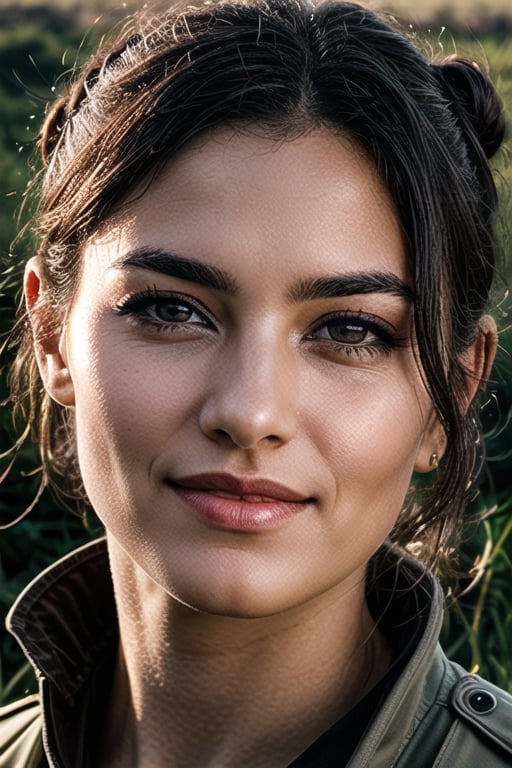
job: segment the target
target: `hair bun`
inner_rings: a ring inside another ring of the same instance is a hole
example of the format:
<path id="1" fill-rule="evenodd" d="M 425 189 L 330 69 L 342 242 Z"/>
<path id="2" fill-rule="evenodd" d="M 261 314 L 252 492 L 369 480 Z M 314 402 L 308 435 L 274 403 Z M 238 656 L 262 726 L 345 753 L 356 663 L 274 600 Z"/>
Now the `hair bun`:
<path id="1" fill-rule="evenodd" d="M 498 150 L 503 140 L 505 133 L 505 121 L 503 104 L 492 82 L 485 72 L 475 63 L 453 55 L 443 60 L 439 66 L 439 70 L 443 77 L 458 106 L 465 123 L 469 123 L 487 158 L 491 158 Z"/>

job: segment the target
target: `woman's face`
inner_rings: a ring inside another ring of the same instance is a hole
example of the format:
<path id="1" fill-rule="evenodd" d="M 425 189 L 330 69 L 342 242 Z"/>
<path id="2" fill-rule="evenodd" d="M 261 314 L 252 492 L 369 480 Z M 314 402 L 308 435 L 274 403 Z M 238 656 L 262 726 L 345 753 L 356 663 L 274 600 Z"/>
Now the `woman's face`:
<path id="1" fill-rule="evenodd" d="M 361 586 L 367 560 L 383 542 L 399 514 L 414 468 L 427 471 L 429 454 L 436 449 L 431 405 L 420 379 L 411 346 L 411 299 L 404 241 L 394 208 L 371 163 L 357 147 L 322 130 L 288 142 L 218 130 L 180 153 L 141 196 L 90 240 L 83 254 L 83 273 L 60 347 L 76 410 L 78 451 L 87 494 L 110 535 L 153 580 L 179 600 L 204 611 L 239 616 L 264 616 Z"/>

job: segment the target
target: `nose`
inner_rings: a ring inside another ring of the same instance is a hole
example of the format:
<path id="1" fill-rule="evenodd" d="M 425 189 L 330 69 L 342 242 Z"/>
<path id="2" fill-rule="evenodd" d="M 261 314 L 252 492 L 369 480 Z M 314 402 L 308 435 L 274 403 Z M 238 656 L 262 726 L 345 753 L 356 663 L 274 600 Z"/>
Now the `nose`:
<path id="1" fill-rule="evenodd" d="M 220 357 L 211 375 L 209 391 L 200 411 L 199 422 L 201 430 L 211 439 L 247 450 L 265 445 L 277 447 L 288 442 L 296 433 L 298 385 L 297 371 L 292 361 L 292 356 L 276 346 L 272 349 L 265 345 L 265 349 L 256 351 L 255 346 L 246 344 L 244 349 L 234 350 L 227 360 Z"/>

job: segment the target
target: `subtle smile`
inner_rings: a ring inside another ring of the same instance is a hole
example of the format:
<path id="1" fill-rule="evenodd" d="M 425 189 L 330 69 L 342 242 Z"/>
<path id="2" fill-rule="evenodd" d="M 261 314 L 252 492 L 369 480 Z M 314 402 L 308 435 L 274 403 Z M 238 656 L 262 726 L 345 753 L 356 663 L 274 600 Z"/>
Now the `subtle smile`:
<path id="1" fill-rule="evenodd" d="M 232 531 L 247 532 L 272 529 L 301 512 L 310 504 L 314 503 L 315 499 L 270 480 L 257 478 L 239 477 L 224 473 L 206 473 L 167 481 L 175 493 L 201 518 L 217 527 Z"/>

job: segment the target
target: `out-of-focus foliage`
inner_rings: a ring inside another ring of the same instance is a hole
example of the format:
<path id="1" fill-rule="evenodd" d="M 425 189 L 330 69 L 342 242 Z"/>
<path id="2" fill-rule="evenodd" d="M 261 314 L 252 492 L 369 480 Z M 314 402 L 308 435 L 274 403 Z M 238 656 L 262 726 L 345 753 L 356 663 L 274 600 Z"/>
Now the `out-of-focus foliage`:
<path id="1" fill-rule="evenodd" d="M 69 76 L 82 49 L 88 49 L 99 36 L 102 26 L 111 26 L 112 14 L 96 25 L 89 6 L 78 7 L 62 0 L 53 10 L 42 5 L 32 9 L 24 4 L 0 9 L 0 273 L 0 333 L 3 339 L 12 322 L 21 265 L 30 253 L 30 237 L 10 247 L 21 224 L 15 220 L 21 208 L 23 191 L 34 170 L 34 144 L 46 103 L 58 94 L 59 84 Z M 512 690 L 512 505 L 510 500 L 512 480 L 512 427 L 507 427 L 507 416 L 512 404 L 511 333 L 501 333 L 502 350 L 493 388 L 498 394 L 485 413 L 486 424 L 494 436 L 488 446 L 489 459 L 481 483 L 481 494 L 474 507 L 493 509 L 483 525 L 478 526 L 464 546 L 463 559 L 466 565 L 476 562 L 474 582 L 448 612 L 442 641 L 449 654 L 470 670 L 478 667 L 482 675 Z M 99 532 L 85 528 L 81 520 L 57 509 L 52 500 L 44 493 L 29 517 L 7 531 L 0 532 L 0 622 L 22 587 L 48 564 Z M 471 37 L 461 35 L 455 26 L 447 29 L 444 14 L 429 22 L 431 46 L 440 56 L 457 50 L 481 62 L 487 60 L 507 105 L 512 111 L 512 21 L 488 19 L 486 28 L 476 29 Z M 15 466 L 0 487 L 0 523 L 16 518 L 30 503 L 38 488 L 37 457 L 28 445 L 21 452 Z M 33 675 L 12 638 L 0 629 L 0 704 L 33 689 Z M 503 300 L 512 265 L 508 265 L 497 285 L 496 312 L 502 328 L 507 328 L 509 303 Z M 0 454 L 12 444 L 13 437 L 8 408 L 0 408 Z M 499 175 L 503 177 L 503 219 L 512 222 L 512 210 L 506 190 L 511 174 L 506 158 L 500 161 Z M 3 371 L 0 380 L 0 403 L 5 397 L 9 354 L 2 356 Z M 21 215 L 22 222 L 30 218 L 28 208 Z M 0 460 L 0 474 L 8 464 Z"/>

